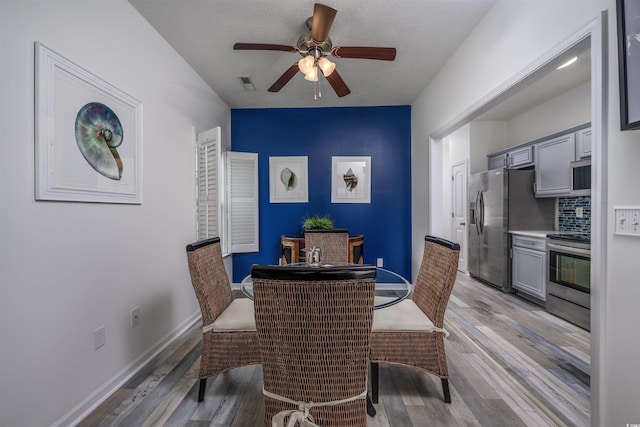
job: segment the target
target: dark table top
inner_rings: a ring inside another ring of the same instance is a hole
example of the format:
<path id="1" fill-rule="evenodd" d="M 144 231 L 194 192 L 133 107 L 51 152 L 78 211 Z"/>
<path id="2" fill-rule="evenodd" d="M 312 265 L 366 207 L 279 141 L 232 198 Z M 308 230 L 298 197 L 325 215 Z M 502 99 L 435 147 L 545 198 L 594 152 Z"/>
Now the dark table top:
<path id="1" fill-rule="evenodd" d="M 376 281 L 374 303 L 374 309 L 381 309 L 396 304 L 409 296 L 412 292 L 413 286 L 409 281 L 400 275 L 392 271 L 380 267 L 376 267 Z M 241 290 L 247 297 L 253 299 L 253 283 L 250 273 L 241 281 Z M 311 267 L 306 263 L 298 263 L 294 264 L 289 264 L 285 267 L 289 268 L 297 266 L 306 267 Z M 322 264 L 314 268 L 323 268 Z M 355 265 L 362 266 L 361 264 L 353 264 Z"/>

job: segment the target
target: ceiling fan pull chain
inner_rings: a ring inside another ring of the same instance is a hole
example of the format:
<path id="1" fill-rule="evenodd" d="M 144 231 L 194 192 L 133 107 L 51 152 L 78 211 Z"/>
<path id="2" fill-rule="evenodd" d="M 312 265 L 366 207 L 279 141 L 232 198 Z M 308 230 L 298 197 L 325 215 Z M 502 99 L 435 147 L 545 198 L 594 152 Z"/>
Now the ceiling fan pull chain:
<path id="1" fill-rule="evenodd" d="M 320 86 L 320 70 L 316 63 L 315 67 L 316 71 L 317 78 L 314 82 L 314 101 L 316 101 L 321 97 Z"/>
<path id="2" fill-rule="evenodd" d="M 314 94 L 314 101 L 317 101 L 317 81 L 315 81 L 314 84 L 313 88 Z"/>

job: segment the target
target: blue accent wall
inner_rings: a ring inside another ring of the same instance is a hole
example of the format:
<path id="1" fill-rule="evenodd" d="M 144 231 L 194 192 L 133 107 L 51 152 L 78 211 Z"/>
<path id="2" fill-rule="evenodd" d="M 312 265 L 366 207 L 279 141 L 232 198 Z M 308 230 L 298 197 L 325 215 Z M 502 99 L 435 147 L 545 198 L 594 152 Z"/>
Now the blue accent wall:
<path id="1" fill-rule="evenodd" d="M 280 255 L 280 235 L 285 234 L 301 234 L 301 223 L 306 214 L 330 214 L 336 228 L 348 228 L 351 234 L 364 234 L 364 263 L 375 264 L 378 257 L 384 257 L 384 267 L 411 278 L 411 106 L 375 107 L 268 109 L 232 109 L 231 114 L 231 147 L 233 151 L 258 153 L 259 183 L 259 253 L 233 254 L 233 282 L 240 282 L 254 264 L 276 264 Z M 355 204 L 331 203 L 331 178 L 332 156 L 371 156 L 371 204 Z M 269 156 L 308 156 L 309 203 L 270 203 L 269 184 Z"/>

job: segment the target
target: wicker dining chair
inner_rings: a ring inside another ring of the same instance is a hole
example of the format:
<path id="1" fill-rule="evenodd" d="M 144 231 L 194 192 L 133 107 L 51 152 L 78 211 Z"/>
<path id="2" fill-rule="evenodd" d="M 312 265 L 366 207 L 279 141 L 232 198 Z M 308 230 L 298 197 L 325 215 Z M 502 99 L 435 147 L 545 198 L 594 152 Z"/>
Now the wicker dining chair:
<path id="1" fill-rule="evenodd" d="M 322 263 L 348 263 L 349 259 L 349 240 L 348 229 L 338 228 L 339 229 L 313 230 L 308 230 L 304 231 L 305 249 L 313 247 L 320 247 L 322 254 Z"/>
<path id="2" fill-rule="evenodd" d="M 375 311 L 371 344 L 372 392 L 372 402 L 378 403 L 378 362 L 394 363 L 422 369 L 441 378 L 445 403 L 451 403 L 448 379 L 448 370 L 444 342 L 447 332 L 443 329 L 445 311 L 456 279 L 460 247 L 457 243 L 431 236 L 425 236 L 424 251 L 419 272 L 414 287 L 412 299 L 406 299 L 393 306 Z"/>
<path id="3" fill-rule="evenodd" d="M 284 425 L 287 417 L 296 419 L 304 426 L 303 419 L 325 427 L 366 426 L 366 407 L 367 377 L 376 270 L 374 266 L 310 267 L 288 266 L 263 266 L 254 265 L 252 269 L 255 315 L 262 360 L 265 402 L 264 426 L 271 426 L 273 421 L 278 421 Z M 305 410 L 311 418 L 305 418 Z"/>
<path id="4" fill-rule="evenodd" d="M 203 328 L 203 339 L 199 375 L 200 379 L 198 401 L 203 402 L 207 378 L 221 372 L 237 367 L 261 363 L 254 315 L 253 302 L 246 298 L 234 299 L 222 257 L 219 238 L 215 237 L 190 244 L 186 247 L 188 263 L 192 284 L 201 309 Z"/>

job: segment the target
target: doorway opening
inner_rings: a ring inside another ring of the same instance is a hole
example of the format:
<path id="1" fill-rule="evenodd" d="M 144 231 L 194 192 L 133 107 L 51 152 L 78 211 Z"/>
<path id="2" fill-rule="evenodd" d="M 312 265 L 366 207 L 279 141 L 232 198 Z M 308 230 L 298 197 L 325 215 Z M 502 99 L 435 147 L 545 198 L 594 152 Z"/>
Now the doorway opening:
<path id="1" fill-rule="evenodd" d="M 605 114 L 607 110 L 606 103 L 606 63 L 604 59 L 606 40 L 606 12 L 602 12 L 597 18 L 548 52 L 517 75 L 431 135 L 429 141 L 429 156 L 440 155 L 439 158 L 429 158 L 430 166 L 444 160 L 447 136 L 498 106 L 506 102 L 544 77 L 564 62 L 566 56 L 586 47 L 590 54 L 590 78 L 589 83 L 592 138 L 592 160 L 591 235 L 592 249 L 591 278 L 597 285 L 591 292 L 591 384 L 591 418 L 597 422 L 602 414 L 601 405 L 604 401 L 600 387 L 601 382 L 602 346 L 601 332 L 603 328 L 606 291 L 606 266 L 607 252 L 605 231 L 607 222 L 606 202 L 607 150 Z M 434 206 L 439 206 L 442 201 L 436 202 L 430 198 L 431 213 L 429 227 L 432 232 L 452 229 L 444 223 L 451 220 L 450 216 L 433 214 Z M 440 171 L 430 172 L 430 194 L 441 194 L 445 184 Z M 469 171 L 473 172 L 475 165 L 471 157 Z M 450 168 L 447 162 L 442 168 Z"/>

